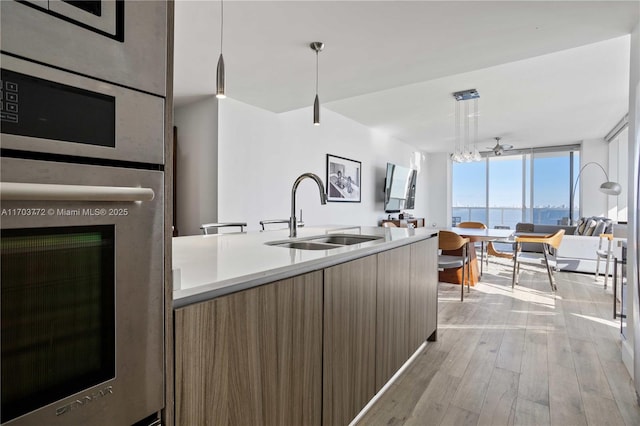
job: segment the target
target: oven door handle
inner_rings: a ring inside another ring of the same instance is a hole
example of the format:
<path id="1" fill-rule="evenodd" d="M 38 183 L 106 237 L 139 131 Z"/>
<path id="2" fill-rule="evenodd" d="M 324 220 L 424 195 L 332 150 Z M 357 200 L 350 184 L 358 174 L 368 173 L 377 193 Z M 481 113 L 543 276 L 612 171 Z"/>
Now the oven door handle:
<path id="1" fill-rule="evenodd" d="M 152 188 L 132 187 L 97 186 L 75 185 L 49 184 L 20 183 L 13 182 L 0 182 L 0 200 L 39 201 L 94 201 L 117 202 L 149 201 L 154 198 L 155 194 Z"/>

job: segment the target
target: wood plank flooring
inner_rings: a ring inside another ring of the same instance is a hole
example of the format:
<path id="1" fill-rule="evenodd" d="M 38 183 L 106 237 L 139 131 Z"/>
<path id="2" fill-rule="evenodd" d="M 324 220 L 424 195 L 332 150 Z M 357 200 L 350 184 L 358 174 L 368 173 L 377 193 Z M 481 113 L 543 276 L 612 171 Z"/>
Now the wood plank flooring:
<path id="1" fill-rule="evenodd" d="M 594 281 L 594 275 L 574 273 L 556 273 L 558 291 L 555 299 L 550 291 L 546 270 L 522 266 L 519 286 L 511 290 L 511 263 L 500 259 L 491 263 L 478 285 L 460 303 L 458 285 L 439 283 L 438 342 L 430 342 L 413 363 L 361 419 L 358 425 L 546 425 L 563 426 L 640 425 L 640 412 L 631 378 L 622 363 L 620 353 L 619 321 L 612 318 L 612 289 L 603 289 L 603 276 Z"/>

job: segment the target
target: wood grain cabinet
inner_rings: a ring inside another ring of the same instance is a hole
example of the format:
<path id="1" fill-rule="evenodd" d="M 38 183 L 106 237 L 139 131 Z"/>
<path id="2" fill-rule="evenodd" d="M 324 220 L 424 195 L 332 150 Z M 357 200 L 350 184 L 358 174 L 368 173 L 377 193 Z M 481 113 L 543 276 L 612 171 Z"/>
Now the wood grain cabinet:
<path id="1" fill-rule="evenodd" d="M 430 238 L 410 245 L 410 289 L 409 296 L 410 300 L 409 307 L 409 352 L 413 353 L 425 340 L 435 340 L 437 336 L 438 286 L 437 263 L 437 256 L 438 238 Z"/>
<path id="2" fill-rule="evenodd" d="M 425 240 L 378 254 L 377 277 L 377 303 L 376 374 L 376 390 L 380 389 L 397 371 L 425 340 L 436 337 L 437 315 L 437 237 Z"/>
<path id="3" fill-rule="evenodd" d="M 411 245 L 401 247 L 377 254 L 377 289 L 376 306 L 377 310 L 376 327 L 376 392 L 380 389 L 406 361 L 410 356 L 409 340 L 410 322 L 409 306 L 410 302 L 410 263 Z"/>
<path id="4" fill-rule="evenodd" d="M 175 310 L 175 418 L 178 425 L 347 425 L 427 338 L 435 339 L 437 314 L 437 237 L 418 242 L 337 265 L 318 271 L 239 292 Z"/>
<path id="5" fill-rule="evenodd" d="M 175 383 L 176 425 L 321 425 L 322 379 L 322 316 L 323 272 L 318 271 L 178 309 L 175 314 L 175 347 L 176 379 Z"/>
<path id="6" fill-rule="evenodd" d="M 324 269 L 324 334 L 323 425 L 347 425 L 375 394 L 376 289 L 376 254 Z"/>

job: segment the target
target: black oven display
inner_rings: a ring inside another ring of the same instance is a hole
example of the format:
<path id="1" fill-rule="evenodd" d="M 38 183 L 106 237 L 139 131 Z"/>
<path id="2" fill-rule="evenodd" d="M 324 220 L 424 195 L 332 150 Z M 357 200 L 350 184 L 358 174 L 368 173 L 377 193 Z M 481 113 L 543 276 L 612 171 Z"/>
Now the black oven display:
<path id="1" fill-rule="evenodd" d="M 115 124 L 116 102 L 114 97 L 81 89 L 3 69 L 1 73 L 1 127 L 1 133 L 108 147 L 115 147 Z"/>
<path id="2" fill-rule="evenodd" d="M 96 226 L 16 229 L 4 229 L 0 241 L 1 267 L 1 370 L 2 389 L 0 422 L 5 422 L 115 377 L 115 320 L 114 225 Z"/>

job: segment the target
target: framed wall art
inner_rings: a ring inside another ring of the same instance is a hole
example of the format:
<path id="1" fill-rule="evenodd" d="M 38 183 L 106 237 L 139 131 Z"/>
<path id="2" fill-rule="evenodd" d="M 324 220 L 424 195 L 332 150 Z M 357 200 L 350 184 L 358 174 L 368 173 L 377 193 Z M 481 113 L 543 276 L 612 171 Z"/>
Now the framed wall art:
<path id="1" fill-rule="evenodd" d="M 361 202 L 361 162 L 329 154 L 327 154 L 327 170 L 326 183 L 327 201 L 334 202 Z"/>

